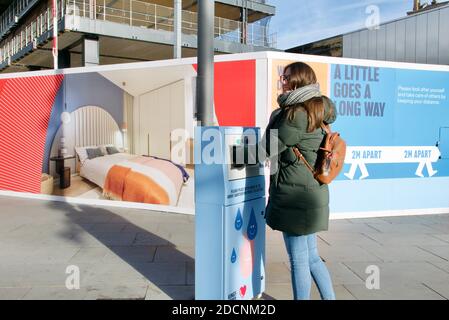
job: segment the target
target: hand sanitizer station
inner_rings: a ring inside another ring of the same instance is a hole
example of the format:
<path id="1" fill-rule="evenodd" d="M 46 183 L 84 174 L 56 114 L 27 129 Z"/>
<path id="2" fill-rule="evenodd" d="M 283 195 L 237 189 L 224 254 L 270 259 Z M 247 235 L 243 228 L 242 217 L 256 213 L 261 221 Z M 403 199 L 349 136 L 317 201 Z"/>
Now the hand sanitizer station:
<path id="1" fill-rule="evenodd" d="M 195 295 L 197 300 L 248 300 L 258 297 L 265 289 L 265 270 L 264 266 L 265 256 L 265 181 L 263 164 L 259 164 L 256 157 L 250 155 L 257 154 L 257 144 L 259 140 L 260 130 L 256 128 L 226 127 L 197 127 L 195 133 L 195 184 L 196 220 L 195 275 Z"/>

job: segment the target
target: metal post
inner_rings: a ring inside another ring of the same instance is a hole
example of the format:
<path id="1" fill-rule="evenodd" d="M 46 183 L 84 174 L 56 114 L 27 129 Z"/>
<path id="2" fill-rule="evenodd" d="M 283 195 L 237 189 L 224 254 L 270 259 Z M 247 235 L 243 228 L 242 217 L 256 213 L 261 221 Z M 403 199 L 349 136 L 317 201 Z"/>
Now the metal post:
<path id="1" fill-rule="evenodd" d="M 247 28 L 248 24 L 248 12 L 247 5 L 248 7 L 247 1 L 244 1 L 244 4 L 241 10 L 241 34 L 241 43 L 243 44 L 247 44 L 247 40 L 248 32 Z"/>
<path id="2" fill-rule="evenodd" d="M 198 2 L 199 11 L 198 16 L 198 65 L 197 88 L 197 120 L 200 121 L 200 126 L 212 126 L 214 123 L 214 34 L 215 0 L 203 0 Z"/>
<path id="3" fill-rule="evenodd" d="M 58 69 L 58 31 L 57 6 L 57 0 L 53 0 L 53 13 L 52 11 L 53 17 L 53 45 L 52 50 L 54 61 L 54 69 Z"/>
<path id="4" fill-rule="evenodd" d="M 174 58 L 179 60 L 182 56 L 181 46 L 182 36 L 182 0 L 174 0 L 174 54 Z"/>

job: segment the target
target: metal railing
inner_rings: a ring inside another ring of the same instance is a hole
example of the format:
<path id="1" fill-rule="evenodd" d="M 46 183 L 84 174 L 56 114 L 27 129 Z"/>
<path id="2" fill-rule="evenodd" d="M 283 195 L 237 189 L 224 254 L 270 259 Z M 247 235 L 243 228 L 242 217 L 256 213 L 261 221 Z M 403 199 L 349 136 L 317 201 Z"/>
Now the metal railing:
<path id="1" fill-rule="evenodd" d="M 101 20 L 157 30 L 174 31 L 174 10 L 173 8 L 136 0 L 120 0 L 112 2 L 108 2 L 105 0 L 97 0 L 93 5 L 91 0 L 68 0 L 66 9 L 67 15 L 71 15 L 96 20 Z M 258 46 L 271 47 L 275 46 L 274 39 L 274 35 L 269 35 L 267 27 L 262 26 L 255 24 L 248 24 L 245 29 L 242 22 L 227 19 L 219 17 L 215 17 L 215 37 L 222 40 L 233 42 L 242 42 L 245 38 L 247 44 Z M 182 33 L 187 34 L 197 34 L 197 12 L 182 10 Z"/>
<path id="2" fill-rule="evenodd" d="M 0 63 L 10 60 L 8 59 L 16 54 L 46 32 L 53 29 L 52 16 L 52 11 L 51 7 L 44 10 L 45 11 L 41 11 L 35 19 L 29 23 L 21 27 L 15 32 L 15 36 L 10 39 L 3 44 L 0 48 Z M 65 1 L 58 1 L 58 22 L 61 18 L 65 13 Z"/>
<path id="3" fill-rule="evenodd" d="M 34 2 L 34 0 L 16 0 L 11 3 L 0 15 L 0 34 L 2 34 L 12 25 L 16 22 L 16 17 L 21 15 L 29 5 L 32 2 Z"/>
<path id="4" fill-rule="evenodd" d="M 94 20 L 103 20 L 132 26 L 174 32 L 174 9 L 172 8 L 135 0 L 120 0 L 106 4 L 106 0 L 91 1 L 87 0 L 64 0 L 58 2 L 58 21 L 64 16 L 82 17 Z M 225 41 L 243 43 L 257 46 L 272 47 L 276 45 L 276 34 L 268 35 L 268 28 L 257 24 L 247 24 L 245 29 L 242 22 L 226 19 L 219 17 L 215 17 L 215 37 Z M 7 61 L 16 54 L 46 32 L 53 29 L 51 6 L 42 11 L 35 20 L 21 27 L 15 32 L 15 36 L 3 43 L 0 47 L 0 63 Z M 182 30 L 183 34 L 197 35 L 197 13 L 183 10 L 182 15 Z M 29 2 L 24 0 L 24 5 Z"/>

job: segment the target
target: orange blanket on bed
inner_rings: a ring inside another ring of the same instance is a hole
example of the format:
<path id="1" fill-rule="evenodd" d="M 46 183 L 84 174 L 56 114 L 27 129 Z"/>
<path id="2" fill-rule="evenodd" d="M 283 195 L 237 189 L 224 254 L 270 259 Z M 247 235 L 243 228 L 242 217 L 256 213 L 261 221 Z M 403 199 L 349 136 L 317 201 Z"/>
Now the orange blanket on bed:
<path id="1" fill-rule="evenodd" d="M 108 172 L 105 182 L 103 193 L 108 199 L 153 204 L 170 205 L 169 197 L 166 191 L 158 184 L 155 181 L 141 173 L 132 171 L 133 169 L 117 165 L 114 165 Z"/>

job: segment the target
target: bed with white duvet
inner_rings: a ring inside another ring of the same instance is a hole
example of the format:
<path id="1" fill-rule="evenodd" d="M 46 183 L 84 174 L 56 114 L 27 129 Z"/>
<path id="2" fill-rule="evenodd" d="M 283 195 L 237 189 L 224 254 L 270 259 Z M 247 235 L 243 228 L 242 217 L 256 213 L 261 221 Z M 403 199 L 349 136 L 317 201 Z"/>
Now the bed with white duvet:
<path id="1" fill-rule="evenodd" d="M 96 157 L 92 159 L 80 159 L 80 176 L 94 183 L 103 189 L 103 194 L 107 199 L 125 201 L 167 205 L 175 206 L 177 204 L 181 189 L 188 178 L 184 173 L 181 167 L 168 160 L 122 153 L 115 153 Z"/>

